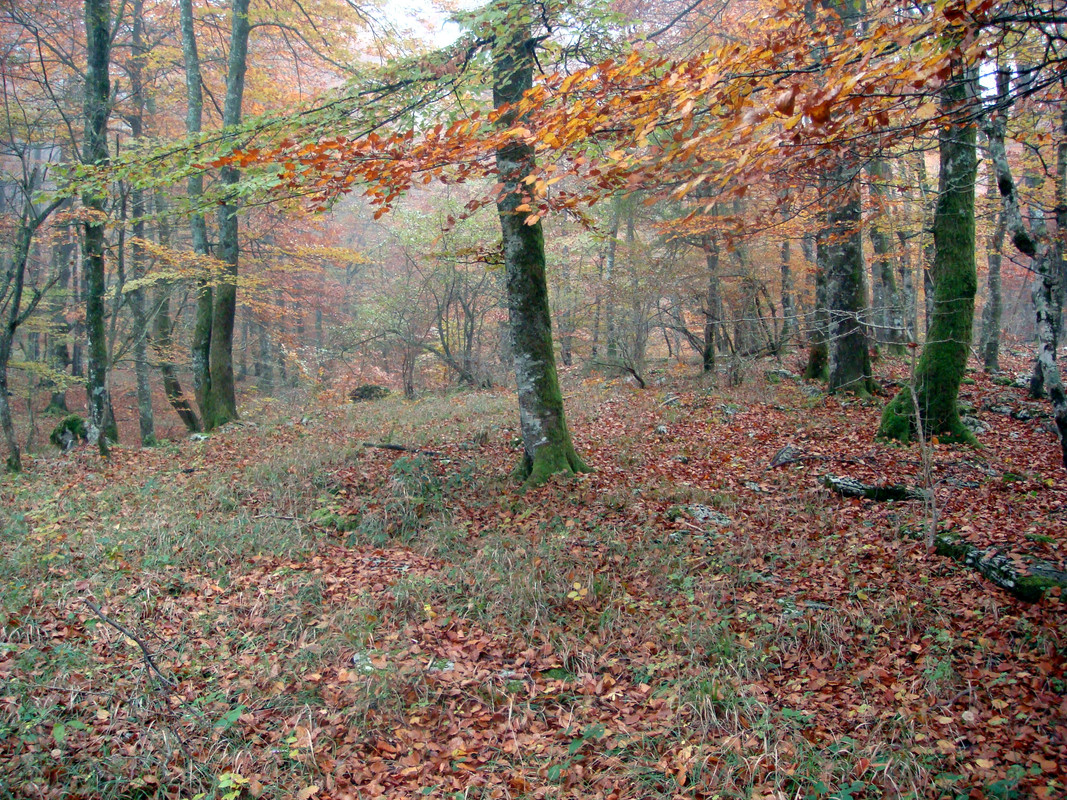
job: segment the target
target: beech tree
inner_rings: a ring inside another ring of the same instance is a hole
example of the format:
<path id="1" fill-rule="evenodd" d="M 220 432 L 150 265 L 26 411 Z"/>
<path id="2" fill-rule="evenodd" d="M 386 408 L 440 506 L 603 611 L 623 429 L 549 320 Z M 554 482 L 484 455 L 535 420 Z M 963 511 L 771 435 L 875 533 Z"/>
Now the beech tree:
<path id="1" fill-rule="evenodd" d="M 535 174 L 535 154 L 533 146 L 517 136 L 496 150 L 496 166 L 502 187 L 496 204 L 501 228 L 513 359 L 519 403 L 520 426 L 524 451 L 519 473 L 529 484 L 538 484 L 558 472 L 582 472 L 588 469 L 575 452 L 567 426 L 555 363 L 545 266 L 545 249 L 541 220 L 531 212 L 526 178 Z M 513 129 L 525 121 L 516 108 L 532 85 L 536 42 L 531 33 L 534 4 L 500 6 L 509 27 L 504 37 L 493 44 L 493 104 L 500 113 L 497 124 L 503 130 Z"/>
<path id="2" fill-rule="evenodd" d="M 996 182 L 1003 204 L 1003 223 L 1018 251 L 1029 258 L 1037 276 L 1032 289 L 1038 339 L 1037 360 L 1044 389 L 1052 405 L 1061 448 L 1063 466 L 1067 470 L 1067 398 L 1057 360 L 1057 318 L 1061 312 L 1064 271 L 1064 248 L 1063 233 L 1067 227 L 1067 107 L 1061 107 L 1056 133 L 1055 204 L 1053 214 L 1059 236 L 1050 235 L 1042 212 L 1038 210 L 1029 226 L 1024 222 L 1016 185 L 1008 159 L 1005 144 L 1005 126 L 996 117 L 987 121 L 986 131 Z M 998 113 L 1007 114 L 1007 103 Z"/>
<path id="3" fill-rule="evenodd" d="M 908 441 L 921 430 L 925 437 L 937 436 L 947 440 L 974 441 L 974 435 L 964 427 L 959 417 L 958 394 L 969 356 L 977 281 L 975 258 L 975 183 L 977 167 L 977 70 L 956 59 L 952 66 L 953 76 L 942 91 L 942 109 L 947 118 L 939 133 L 939 185 L 933 225 L 934 258 L 931 270 L 934 287 L 932 316 L 925 343 L 913 377 L 913 387 L 903 389 L 884 410 L 878 433 L 883 437 Z"/>
<path id="4" fill-rule="evenodd" d="M 82 204 L 86 211 L 82 237 L 83 258 L 86 281 L 87 382 L 90 439 L 95 441 L 102 455 L 108 454 L 108 442 L 118 441 L 118 431 L 112 408 L 108 380 L 108 355 L 105 322 L 106 311 L 105 302 L 106 283 L 105 244 L 106 216 L 104 192 L 98 188 L 83 193 Z M 97 168 L 108 161 L 107 127 L 111 105 L 110 61 L 112 36 L 110 0 L 85 0 L 85 14 L 87 67 L 85 80 L 83 162 Z"/>

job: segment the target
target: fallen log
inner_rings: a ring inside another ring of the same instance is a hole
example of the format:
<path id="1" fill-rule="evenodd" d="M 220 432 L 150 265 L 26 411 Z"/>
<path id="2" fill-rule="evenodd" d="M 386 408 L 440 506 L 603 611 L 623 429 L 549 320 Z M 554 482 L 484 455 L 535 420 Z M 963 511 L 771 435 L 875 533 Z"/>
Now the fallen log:
<path id="1" fill-rule="evenodd" d="M 981 548 L 952 533 L 943 533 L 934 537 L 932 550 L 939 555 L 950 558 L 976 571 L 988 580 L 1023 601 L 1036 602 L 1050 589 L 1057 587 L 1067 588 L 1067 572 L 1048 562 L 1038 561 L 1023 564 L 993 548 Z M 825 475 L 822 484 L 842 496 L 863 498 L 879 501 L 926 500 L 928 495 L 926 490 L 898 484 L 883 486 L 866 484 L 853 478 Z M 905 528 L 903 532 L 907 537 L 920 541 L 926 541 L 926 531 L 916 528 Z"/>
<path id="2" fill-rule="evenodd" d="M 404 445 L 387 443 L 361 442 L 363 447 L 389 450 L 403 452 L 408 452 L 430 456 L 444 456 L 443 452 Z"/>
<path id="3" fill-rule="evenodd" d="M 1057 587 L 1067 589 L 1067 572 L 1048 562 L 1038 561 L 1020 565 L 1017 561 L 993 548 L 981 548 L 951 533 L 936 535 L 933 543 L 934 551 L 939 555 L 950 558 L 976 571 L 988 580 L 1023 601 L 1034 602 L 1039 601 L 1047 590 Z M 925 533 L 921 530 L 905 530 L 905 535 L 916 540 L 925 540 Z"/>
<path id="4" fill-rule="evenodd" d="M 900 484 L 886 485 L 880 485 L 866 484 L 853 478 L 836 476 L 827 474 L 823 479 L 823 485 L 833 491 L 846 497 L 864 498 L 880 502 L 891 501 L 916 500 L 927 500 L 929 495 L 926 490 Z"/>

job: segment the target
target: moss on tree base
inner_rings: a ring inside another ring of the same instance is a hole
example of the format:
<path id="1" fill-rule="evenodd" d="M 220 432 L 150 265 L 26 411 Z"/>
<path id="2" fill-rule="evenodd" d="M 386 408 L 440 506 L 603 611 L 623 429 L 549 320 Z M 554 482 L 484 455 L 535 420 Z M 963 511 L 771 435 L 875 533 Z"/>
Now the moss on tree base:
<path id="1" fill-rule="evenodd" d="M 884 409 L 877 434 L 877 439 L 898 441 L 907 444 L 917 439 L 917 430 L 914 405 L 910 390 L 905 390 L 898 393 Z M 937 436 L 939 440 L 948 443 L 958 443 L 979 446 L 977 439 L 961 422 L 956 409 L 934 424 L 933 420 L 924 420 L 924 434 L 928 437 Z"/>
<path id="2" fill-rule="evenodd" d="M 593 471 L 580 458 L 569 441 L 555 445 L 544 445 L 538 449 L 535 457 L 531 459 L 528 453 L 524 455 L 516 471 L 516 477 L 523 482 L 525 488 L 533 488 L 542 485 L 555 475 L 586 473 Z"/>

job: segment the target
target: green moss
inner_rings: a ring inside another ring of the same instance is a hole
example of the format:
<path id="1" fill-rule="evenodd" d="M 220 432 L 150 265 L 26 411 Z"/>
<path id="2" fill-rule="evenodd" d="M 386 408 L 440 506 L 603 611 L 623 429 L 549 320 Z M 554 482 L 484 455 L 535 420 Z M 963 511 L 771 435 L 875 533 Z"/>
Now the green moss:
<path id="1" fill-rule="evenodd" d="M 60 421 L 52 431 L 49 438 L 50 442 L 58 448 L 63 449 L 65 434 L 69 434 L 75 442 L 79 441 L 83 443 L 87 441 L 88 429 L 86 421 L 81 417 L 75 414 L 70 414 Z"/>
<path id="2" fill-rule="evenodd" d="M 829 379 L 829 368 L 828 349 L 826 341 L 813 343 L 809 350 L 809 358 L 803 376 L 805 380 L 817 380 L 826 383 Z"/>

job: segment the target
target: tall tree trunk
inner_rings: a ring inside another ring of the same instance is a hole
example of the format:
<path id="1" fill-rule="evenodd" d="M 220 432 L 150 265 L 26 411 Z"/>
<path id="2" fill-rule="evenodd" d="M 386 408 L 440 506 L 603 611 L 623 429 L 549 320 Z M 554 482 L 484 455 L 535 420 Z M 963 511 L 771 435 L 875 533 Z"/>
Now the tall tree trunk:
<path id="1" fill-rule="evenodd" d="M 555 473 L 587 471 L 574 449 L 565 419 L 562 398 L 555 366 L 546 280 L 543 231 L 539 220 L 526 224 L 530 211 L 518 209 L 525 203 L 523 179 L 535 171 L 534 148 L 517 137 L 496 152 L 496 164 L 502 188 L 496 204 L 502 233 L 511 336 L 524 454 L 518 473 L 532 486 L 543 482 Z M 512 15 L 506 40 L 497 41 L 493 54 L 493 99 L 496 109 L 505 109 L 519 102 L 532 85 L 535 41 L 531 37 L 529 21 L 514 18 L 529 11 L 522 6 L 500 6 Z M 519 121 L 516 111 L 505 110 L 497 124 L 508 129 Z"/>
<path id="2" fill-rule="evenodd" d="M 1037 362 L 1041 365 L 1042 386 L 1053 405 L 1055 421 L 1060 440 L 1062 465 L 1067 469 L 1067 399 L 1057 359 L 1057 338 L 1056 323 L 1062 301 L 1063 260 L 1064 252 L 1062 233 L 1067 225 L 1067 105 L 1061 108 L 1059 138 L 1057 149 L 1057 174 L 1055 190 L 1055 219 L 1059 236 L 1049 237 L 1043 217 L 1035 214 L 1029 231 L 1023 221 L 1015 182 L 1010 169 L 1004 141 L 1004 126 L 996 126 L 987 122 L 986 131 L 989 137 L 990 153 L 996 174 L 996 181 L 1003 200 L 1004 221 L 1013 243 L 1020 252 L 1030 257 L 1037 276 L 1033 290 L 1038 340 Z"/>
<path id="3" fill-rule="evenodd" d="M 212 282 L 207 275 L 198 279 L 196 313 L 191 348 L 192 370 L 194 394 L 203 419 L 212 417 L 211 403 L 213 396 L 211 391 L 210 362 L 211 327 L 214 298 Z M 192 0 L 179 0 L 183 58 L 185 70 L 187 110 L 186 131 L 193 138 L 201 132 L 203 102 L 202 77 L 195 33 Z M 203 175 L 195 170 L 187 180 L 187 191 L 194 210 L 190 217 L 190 229 L 193 252 L 199 256 L 208 256 L 209 250 L 205 217 L 197 210 L 203 193 Z"/>
<path id="4" fill-rule="evenodd" d="M 1002 311 L 1001 268 L 1005 226 L 1003 212 L 999 209 L 996 213 L 996 224 L 987 241 L 987 293 L 982 315 L 982 326 L 980 344 L 981 354 L 985 371 L 992 372 L 999 370 L 999 351 Z"/>
<path id="5" fill-rule="evenodd" d="M 148 318 L 146 313 L 145 292 L 141 283 L 146 271 L 146 261 L 144 247 L 146 209 L 143 189 L 135 185 L 131 190 L 132 233 L 131 264 L 135 287 L 129 293 L 133 322 L 133 348 L 140 437 L 143 447 L 156 445 L 151 387 L 149 377 L 150 366 L 148 358 Z M 143 60 L 145 56 L 143 0 L 133 0 L 132 51 L 128 69 L 132 110 L 127 119 L 132 137 L 136 140 L 144 136 L 144 116 L 146 100 L 143 79 Z"/>
<path id="6" fill-rule="evenodd" d="M 1004 237 L 1006 228 L 1003 203 L 997 202 L 995 229 L 987 240 L 987 296 L 983 307 L 980 346 L 984 369 L 988 372 L 999 370 L 999 350 L 1002 310 L 1001 269 Z M 985 123 L 986 135 L 991 150 L 997 147 L 997 140 L 1002 143 L 1006 132 L 1007 101 L 1010 91 L 1011 73 L 1009 68 L 999 67 L 997 73 L 997 110 Z M 997 170 L 994 164 L 991 168 L 987 194 L 988 198 L 999 197 L 997 182 Z"/>
<path id="7" fill-rule="evenodd" d="M 969 355 L 977 280 L 975 261 L 975 223 L 976 127 L 972 117 L 977 100 L 977 74 L 957 62 L 953 66 L 955 76 L 942 91 L 942 106 L 953 121 L 942 127 L 939 136 L 939 188 L 933 228 L 935 251 L 932 269 L 935 292 L 931 326 L 914 375 L 914 391 L 924 435 L 971 442 L 975 438 L 960 422 L 958 407 L 958 392 Z M 899 393 L 883 412 L 879 436 L 908 441 L 918 430 L 911 387 Z"/>
<path id="8" fill-rule="evenodd" d="M 238 201 L 235 194 L 224 194 L 218 209 L 218 258 L 224 265 L 224 272 L 214 291 L 209 352 L 210 387 L 209 414 L 204 414 L 204 426 L 210 430 L 237 418 L 233 362 L 233 339 L 236 310 L 239 251 Z M 250 27 L 248 16 L 249 0 L 232 0 L 231 37 L 223 115 L 224 129 L 240 125 L 247 60 L 247 50 Z M 219 179 L 226 191 L 233 191 L 240 178 L 239 170 L 231 166 L 224 166 L 220 171 Z"/>
<path id="9" fill-rule="evenodd" d="M 859 318 L 867 307 L 864 283 L 864 268 L 861 231 L 861 199 L 856 170 L 842 166 L 830 179 L 837 189 L 827 216 L 828 233 L 830 237 L 827 258 L 827 294 L 829 318 L 829 391 L 847 390 L 864 395 L 869 394 L 871 371 L 867 339 Z"/>
<path id="10" fill-rule="evenodd" d="M 105 199 L 100 193 L 83 195 L 82 202 L 88 213 L 83 223 L 83 249 L 86 278 L 86 327 L 88 343 L 87 385 L 90 438 L 95 440 L 102 455 L 108 454 L 108 441 L 117 442 L 118 435 L 112 409 L 108 385 L 107 341 L 105 327 L 105 297 L 106 285 L 105 262 Z M 83 162 L 89 165 L 102 165 L 108 161 L 107 126 L 110 109 L 110 84 L 109 71 L 111 20 L 109 0 L 85 0 L 85 19 L 87 42 L 87 65 L 85 85 L 85 128 L 83 144 Z"/>

